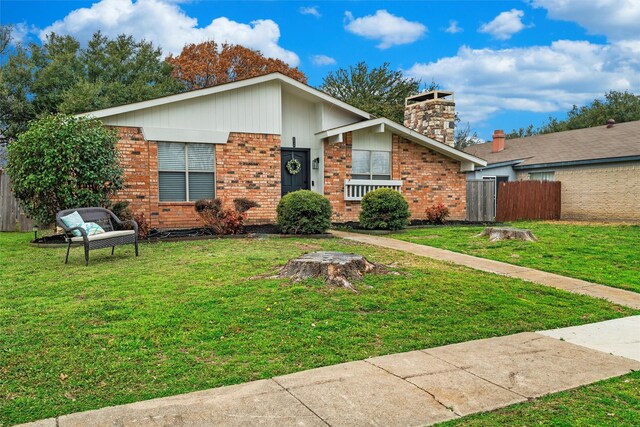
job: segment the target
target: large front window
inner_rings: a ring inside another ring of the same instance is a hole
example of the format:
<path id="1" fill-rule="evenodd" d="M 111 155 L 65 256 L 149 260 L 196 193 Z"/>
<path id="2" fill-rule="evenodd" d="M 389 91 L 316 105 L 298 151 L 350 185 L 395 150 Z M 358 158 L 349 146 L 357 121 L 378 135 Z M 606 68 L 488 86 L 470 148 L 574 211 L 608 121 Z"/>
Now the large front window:
<path id="1" fill-rule="evenodd" d="M 391 179 L 390 160 L 391 153 L 386 151 L 358 150 L 353 150 L 352 155 L 352 179 L 373 180 L 387 180 Z"/>
<path id="2" fill-rule="evenodd" d="M 199 199 L 215 197 L 214 146 L 210 144 L 191 144 L 167 142 L 159 142 L 158 149 L 159 195 L 160 202 L 184 201 L 195 201 Z"/>

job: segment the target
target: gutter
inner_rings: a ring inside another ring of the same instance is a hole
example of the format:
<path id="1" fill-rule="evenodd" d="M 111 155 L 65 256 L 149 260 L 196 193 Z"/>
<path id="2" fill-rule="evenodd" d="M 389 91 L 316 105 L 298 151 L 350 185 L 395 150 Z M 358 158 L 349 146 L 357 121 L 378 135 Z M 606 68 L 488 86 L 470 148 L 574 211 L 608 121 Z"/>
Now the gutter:
<path id="1" fill-rule="evenodd" d="M 615 163 L 636 161 L 640 161 L 640 155 L 635 156 L 629 156 L 609 158 L 592 159 L 558 162 L 513 166 L 513 170 L 522 170 L 539 169 L 557 167 L 588 165 L 611 163 Z"/>
<path id="2" fill-rule="evenodd" d="M 516 165 L 526 160 L 524 159 L 518 159 L 520 160 L 515 160 L 499 162 L 498 163 L 488 164 L 487 166 L 476 169 L 478 171 L 482 171 L 501 167 L 508 166 Z"/>

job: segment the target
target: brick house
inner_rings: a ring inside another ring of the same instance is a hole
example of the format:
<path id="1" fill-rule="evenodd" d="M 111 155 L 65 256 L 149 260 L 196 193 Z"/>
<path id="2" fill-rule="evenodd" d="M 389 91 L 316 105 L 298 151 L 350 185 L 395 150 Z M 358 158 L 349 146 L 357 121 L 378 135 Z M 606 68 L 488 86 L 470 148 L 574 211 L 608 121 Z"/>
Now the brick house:
<path id="1" fill-rule="evenodd" d="M 464 151 L 487 160 L 488 165 L 467 174 L 469 179 L 488 179 L 496 182 L 520 180 L 548 180 L 561 182 L 561 219 L 639 221 L 640 217 L 640 121 L 635 121 L 541 135 L 516 139 L 505 140 L 503 131 L 496 131 L 493 136 L 494 141 L 469 147 Z"/>
<path id="2" fill-rule="evenodd" d="M 452 219 L 465 219 L 465 173 L 486 164 L 483 160 L 453 148 L 454 103 L 450 92 L 432 92 L 407 99 L 405 127 L 384 118 L 377 118 L 311 87 L 278 73 L 262 76 L 171 96 L 86 113 L 117 129 L 120 137 L 118 144 L 125 172 L 125 188 L 116 198 L 129 201 L 133 212 L 143 212 L 154 228 L 176 228 L 197 226 L 201 223 L 193 208 L 196 199 L 217 197 L 228 203 L 240 196 L 257 201 L 261 206 L 248 212 L 251 223 L 269 223 L 275 220 L 277 203 L 283 194 L 299 189 L 308 189 L 325 195 L 332 203 L 335 223 L 358 220 L 360 200 L 366 192 L 379 187 L 390 187 L 401 191 L 407 199 L 414 219 L 424 218 L 426 208 L 440 201 L 449 207 Z"/>

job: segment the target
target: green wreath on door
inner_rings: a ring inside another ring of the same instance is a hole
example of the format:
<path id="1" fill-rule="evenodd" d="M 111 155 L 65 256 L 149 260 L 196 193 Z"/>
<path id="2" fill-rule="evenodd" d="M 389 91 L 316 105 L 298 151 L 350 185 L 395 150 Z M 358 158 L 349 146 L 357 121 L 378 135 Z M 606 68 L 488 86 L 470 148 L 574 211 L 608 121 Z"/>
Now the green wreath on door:
<path id="1" fill-rule="evenodd" d="M 298 174 L 301 170 L 302 168 L 302 164 L 296 159 L 290 159 L 286 164 L 286 168 L 289 174 L 294 175 Z"/>

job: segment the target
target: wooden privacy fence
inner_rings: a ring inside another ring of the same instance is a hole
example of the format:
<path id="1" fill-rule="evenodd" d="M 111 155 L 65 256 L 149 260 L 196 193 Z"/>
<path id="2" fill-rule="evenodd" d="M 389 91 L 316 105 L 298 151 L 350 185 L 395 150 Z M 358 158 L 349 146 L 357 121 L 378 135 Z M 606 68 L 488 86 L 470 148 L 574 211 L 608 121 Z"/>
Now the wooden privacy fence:
<path id="1" fill-rule="evenodd" d="M 466 218 L 468 221 L 481 222 L 491 222 L 495 220 L 495 182 L 492 180 L 467 180 L 466 185 Z"/>
<path id="2" fill-rule="evenodd" d="M 505 182 L 500 184 L 497 201 L 496 218 L 498 222 L 519 220 L 524 219 L 540 219 L 555 220 L 560 219 L 561 209 L 561 182 L 557 181 L 517 181 L 513 182 Z"/>
<path id="3" fill-rule="evenodd" d="M 10 186 L 10 179 L 2 169 L 0 169 L 0 231 L 31 231 L 34 223 L 28 218 L 26 216 L 20 207 L 18 201 L 14 196 Z"/>

